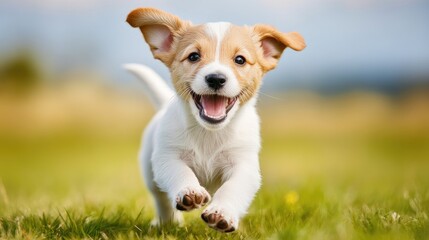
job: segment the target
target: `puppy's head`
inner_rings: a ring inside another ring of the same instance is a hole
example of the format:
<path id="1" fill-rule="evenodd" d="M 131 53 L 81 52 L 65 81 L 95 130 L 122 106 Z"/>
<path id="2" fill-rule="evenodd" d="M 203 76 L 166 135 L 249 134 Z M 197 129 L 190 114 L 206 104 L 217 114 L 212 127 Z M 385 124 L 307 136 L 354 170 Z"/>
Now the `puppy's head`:
<path id="1" fill-rule="evenodd" d="M 233 117 L 237 110 L 256 95 L 261 84 L 261 80 L 264 74 L 275 67 L 282 53 L 286 47 L 299 51 L 305 48 L 305 43 L 300 34 L 294 32 L 290 33 L 281 33 L 272 27 L 265 25 L 246 26 L 242 27 L 223 22 L 194 25 L 175 16 L 159 10 L 150 8 L 141 8 L 133 10 L 128 16 L 127 21 L 132 27 L 139 27 L 155 58 L 161 60 L 170 70 L 174 86 L 179 96 L 183 98 L 189 105 L 193 115 L 200 124 L 207 129 L 214 130 L 223 128 Z"/>

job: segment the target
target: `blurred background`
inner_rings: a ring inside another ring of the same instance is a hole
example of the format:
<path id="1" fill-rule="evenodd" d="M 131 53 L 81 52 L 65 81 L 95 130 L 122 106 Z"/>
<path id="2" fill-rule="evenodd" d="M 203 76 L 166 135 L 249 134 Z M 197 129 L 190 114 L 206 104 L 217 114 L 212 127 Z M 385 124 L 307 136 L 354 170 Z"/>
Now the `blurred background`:
<path id="1" fill-rule="evenodd" d="M 146 192 L 140 179 L 137 158 L 141 132 L 154 112 L 144 95 L 138 80 L 123 70 L 121 64 L 134 62 L 149 65 L 168 80 L 168 70 L 159 62 L 153 59 L 139 31 L 127 25 L 124 19 L 132 9 L 142 6 L 156 7 L 197 23 L 216 21 L 229 21 L 239 25 L 261 23 L 270 24 L 285 32 L 298 31 L 305 37 L 308 47 L 302 52 L 286 51 L 276 70 L 266 75 L 259 102 L 262 124 L 263 148 L 261 155 L 261 165 L 264 178 L 263 190 L 294 189 L 300 194 L 300 188 L 322 186 L 329 194 L 329 189 L 343 189 L 348 197 L 364 194 L 377 194 L 384 191 L 397 191 L 401 194 L 418 190 L 427 195 L 429 161 L 429 2 L 425 0 L 330 0 L 200 1 L 188 1 L 38 0 L 1 0 L 0 5 L 0 212 L 16 206 L 20 209 L 30 208 L 42 210 L 56 205 L 65 206 L 81 201 L 103 202 L 136 200 L 136 206 L 144 206 L 147 201 Z"/>

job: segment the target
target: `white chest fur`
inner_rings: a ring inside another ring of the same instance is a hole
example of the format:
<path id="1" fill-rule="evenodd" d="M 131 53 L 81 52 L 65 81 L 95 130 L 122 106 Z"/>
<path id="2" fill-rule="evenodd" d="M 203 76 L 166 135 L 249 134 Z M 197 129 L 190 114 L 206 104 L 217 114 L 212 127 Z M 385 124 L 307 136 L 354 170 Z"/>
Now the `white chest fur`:
<path id="1" fill-rule="evenodd" d="M 260 147 L 259 124 L 259 120 L 254 106 L 255 102 L 251 101 L 241 107 L 234 118 L 228 126 L 219 131 L 211 131 L 203 128 L 195 121 L 193 117 L 184 115 L 187 111 L 182 109 L 188 106 L 179 100 L 172 102 L 158 123 L 156 134 L 155 146 L 161 146 L 163 151 L 170 151 L 177 152 L 181 161 L 185 162 L 192 170 L 202 185 L 214 191 L 223 180 L 226 170 L 241 161 L 246 161 L 246 159 L 240 159 L 241 152 L 252 151 L 258 152 Z"/>

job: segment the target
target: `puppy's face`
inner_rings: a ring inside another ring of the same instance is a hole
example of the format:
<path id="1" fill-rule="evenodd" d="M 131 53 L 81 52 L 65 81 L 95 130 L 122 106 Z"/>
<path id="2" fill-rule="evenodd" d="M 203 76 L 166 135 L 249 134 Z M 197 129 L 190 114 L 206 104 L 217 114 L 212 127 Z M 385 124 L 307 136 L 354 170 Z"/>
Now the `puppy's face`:
<path id="1" fill-rule="evenodd" d="M 211 130 L 221 129 L 226 126 L 240 107 L 256 95 L 261 83 L 262 76 L 268 71 L 275 67 L 283 51 L 287 47 L 297 50 L 302 50 L 305 46 L 304 39 L 297 33 L 282 33 L 269 26 L 263 25 L 256 25 L 252 27 L 242 27 L 223 22 L 219 23 L 209 23 L 195 26 L 172 15 L 156 9 L 146 8 L 139 8 L 130 13 L 127 20 L 133 27 L 139 27 L 155 58 L 160 59 L 170 70 L 175 88 L 179 96 L 183 98 L 189 105 L 193 115 L 200 125 Z"/>
<path id="2" fill-rule="evenodd" d="M 193 114 L 202 126 L 212 129 L 222 128 L 230 121 L 238 108 L 256 94 L 263 72 L 256 60 L 256 46 L 252 39 L 249 29 L 232 25 L 228 23 L 209 23 L 204 25 L 190 26 L 178 43 L 176 55 L 170 67 L 174 84 L 179 94 L 188 101 Z"/>

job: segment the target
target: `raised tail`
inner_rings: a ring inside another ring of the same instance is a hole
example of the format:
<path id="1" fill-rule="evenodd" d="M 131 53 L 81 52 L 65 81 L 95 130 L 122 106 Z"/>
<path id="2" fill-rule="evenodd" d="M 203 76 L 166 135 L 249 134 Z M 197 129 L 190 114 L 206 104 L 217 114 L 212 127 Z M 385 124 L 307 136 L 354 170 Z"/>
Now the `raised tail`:
<path id="1" fill-rule="evenodd" d="M 144 93 L 148 96 L 150 100 L 157 110 L 161 109 L 165 104 L 169 102 L 174 95 L 173 91 L 167 84 L 155 71 L 148 67 L 140 64 L 125 64 L 123 67 L 132 73 L 139 78 L 144 85 Z"/>

